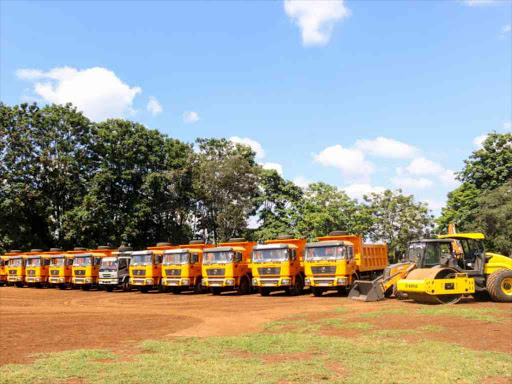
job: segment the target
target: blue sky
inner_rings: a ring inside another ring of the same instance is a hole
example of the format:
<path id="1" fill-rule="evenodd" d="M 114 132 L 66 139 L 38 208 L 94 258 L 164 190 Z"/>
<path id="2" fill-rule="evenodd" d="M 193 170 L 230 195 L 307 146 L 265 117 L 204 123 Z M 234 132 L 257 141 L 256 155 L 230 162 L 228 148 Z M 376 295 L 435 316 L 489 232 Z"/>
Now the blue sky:
<path id="1" fill-rule="evenodd" d="M 35 100 L 44 103 L 73 101 L 89 118 L 99 121 L 111 116 L 129 118 L 189 143 L 197 137 L 225 137 L 251 144 L 258 151 L 258 162 L 282 169 L 284 177 L 302 184 L 313 181 L 324 181 L 344 189 L 355 198 L 368 191 L 400 188 L 431 204 L 436 213 L 444 203 L 447 192 L 458 186 L 452 177 L 488 131 L 510 132 L 512 71 L 511 34 L 512 4 L 508 1 L 476 0 L 416 1 L 273 1 L 111 1 L 36 2 L 8 1 L 0 2 L 0 99 L 9 105 Z"/>

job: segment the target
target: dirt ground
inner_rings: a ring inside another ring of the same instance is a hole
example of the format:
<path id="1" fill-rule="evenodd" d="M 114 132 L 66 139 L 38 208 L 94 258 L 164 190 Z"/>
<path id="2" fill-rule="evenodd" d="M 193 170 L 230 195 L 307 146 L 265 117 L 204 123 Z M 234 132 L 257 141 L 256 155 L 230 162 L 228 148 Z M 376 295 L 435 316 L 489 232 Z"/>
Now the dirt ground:
<path id="1" fill-rule="evenodd" d="M 462 308 L 497 308 L 505 311 L 499 315 L 505 320 L 499 324 L 455 316 L 420 316 L 414 312 L 423 306 L 407 301 L 389 300 L 373 303 L 360 303 L 332 293 L 319 298 L 308 295 L 292 297 L 276 293 L 267 298 L 259 295 L 238 296 L 233 293 L 225 293 L 220 296 L 186 294 L 177 295 L 154 293 L 88 291 L 0 287 L 0 365 L 32 361 L 31 354 L 86 348 L 107 349 L 118 351 L 129 351 L 139 341 L 151 339 L 171 339 L 178 336 L 191 337 L 223 336 L 262 332 L 264 323 L 300 315 L 314 321 L 335 315 L 334 308 L 345 307 L 348 311 L 344 316 L 345 321 L 368 322 L 376 326 L 376 330 L 397 329 L 413 329 L 428 325 L 438 325 L 445 328 L 440 332 L 422 332 L 421 336 L 408 334 L 400 337 L 410 342 L 417 342 L 423 339 L 451 342 L 479 350 L 492 350 L 512 353 L 512 305 L 496 303 L 477 303 L 469 298 L 456 306 Z M 392 315 L 373 318 L 360 318 L 359 313 L 398 309 L 406 310 L 408 314 Z M 354 337 L 364 331 L 349 329 L 329 329 L 327 334 Z"/>

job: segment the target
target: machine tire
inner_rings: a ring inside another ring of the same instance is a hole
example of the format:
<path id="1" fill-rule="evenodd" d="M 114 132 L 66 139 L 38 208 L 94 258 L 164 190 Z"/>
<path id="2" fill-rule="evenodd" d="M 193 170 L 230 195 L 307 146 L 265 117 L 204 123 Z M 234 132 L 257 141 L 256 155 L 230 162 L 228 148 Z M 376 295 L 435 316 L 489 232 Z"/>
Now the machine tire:
<path id="1" fill-rule="evenodd" d="M 291 296 L 297 296 L 302 294 L 304 288 L 304 284 L 301 276 L 297 275 L 295 278 L 295 282 L 293 286 L 288 287 L 287 293 Z"/>
<path id="2" fill-rule="evenodd" d="M 498 302 L 512 302 L 512 270 L 505 269 L 501 269 L 492 273 L 487 280 L 486 286 L 489 294 L 492 300 Z"/>
<path id="3" fill-rule="evenodd" d="M 215 295 L 219 295 L 221 294 L 221 290 L 218 288 L 212 288 L 212 294 Z"/>
<path id="4" fill-rule="evenodd" d="M 243 276 L 241 279 L 240 284 L 237 291 L 238 295 L 246 295 L 250 293 L 251 291 L 251 286 L 248 278 L 246 277 L 248 276 Z"/>
<path id="5" fill-rule="evenodd" d="M 389 288 L 384 292 L 384 297 L 386 298 L 390 298 L 394 293 L 394 286 Z"/>
<path id="6" fill-rule="evenodd" d="M 397 284 L 394 284 L 392 288 L 393 296 L 399 300 L 406 300 L 408 299 L 408 295 L 407 293 L 398 291 L 397 286 Z"/>
<path id="7" fill-rule="evenodd" d="M 270 289 L 261 287 L 260 288 L 259 286 L 258 291 L 261 296 L 269 296 L 271 292 Z"/>
<path id="8" fill-rule="evenodd" d="M 312 291 L 314 296 L 317 297 L 321 297 L 323 294 L 323 289 L 318 287 L 312 287 Z"/>

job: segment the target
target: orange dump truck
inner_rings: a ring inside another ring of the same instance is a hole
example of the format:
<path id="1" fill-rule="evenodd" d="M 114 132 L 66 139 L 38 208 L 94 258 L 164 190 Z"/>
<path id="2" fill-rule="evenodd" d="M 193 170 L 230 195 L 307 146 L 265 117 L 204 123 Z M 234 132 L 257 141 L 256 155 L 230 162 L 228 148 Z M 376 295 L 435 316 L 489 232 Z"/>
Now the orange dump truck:
<path id="1" fill-rule="evenodd" d="M 178 294 L 184 291 L 192 290 L 196 293 L 201 293 L 205 291 L 202 281 L 202 269 L 203 253 L 205 249 L 214 248 L 214 244 L 206 244 L 201 240 L 192 240 L 189 244 L 181 245 L 176 249 L 169 250 L 165 250 L 163 254 L 162 279 L 162 285 L 174 293 Z"/>
<path id="2" fill-rule="evenodd" d="M 26 269 L 25 278 L 26 286 L 31 287 L 41 288 L 49 285 L 49 271 L 50 261 L 51 255 L 58 254 L 62 252 L 60 248 L 52 248 L 47 252 L 43 252 L 39 254 L 25 256 L 26 262 L 25 270 Z"/>
<path id="3" fill-rule="evenodd" d="M 7 279 L 9 284 L 13 284 L 17 287 L 24 287 L 25 283 L 26 268 L 27 256 L 35 255 L 44 252 L 40 249 L 33 249 L 29 252 L 24 253 L 18 252 L 11 254 L 6 254 L 10 256 L 7 267 L 7 271 L 8 275 Z"/>
<path id="4" fill-rule="evenodd" d="M 284 235 L 278 236 L 276 240 L 271 240 L 267 241 L 263 244 L 259 244 L 254 247 L 252 253 L 252 282 L 253 286 L 258 288 L 259 293 L 263 296 L 267 296 L 273 291 L 284 291 L 291 295 L 298 295 L 303 292 L 305 276 L 304 271 L 304 265 L 302 261 L 302 256 L 306 243 L 306 239 L 295 239 L 293 236 Z"/>
<path id="5" fill-rule="evenodd" d="M 372 280 L 383 273 L 383 271 L 388 264 L 387 246 L 379 244 L 364 244 L 361 235 L 353 235 L 340 231 L 334 231 L 325 237 L 321 237 L 315 242 L 306 244 L 304 262 L 306 278 L 305 285 L 311 287 L 315 296 L 321 296 L 325 291 L 334 290 L 345 293 L 350 290 L 355 280 Z"/>
<path id="6" fill-rule="evenodd" d="M 9 273 L 8 269 L 9 261 L 12 256 L 18 256 L 22 254 L 22 250 L 11 250 L 11 251 L 5 254 L 0 257 L 0 284 L 1 286 L 6 285 L 11 285 L 11 284 L 16 281 L 9 281 L 8 279 Z"/>
<path id="7" fill-rule="evenodd" d="M 114 250 L 107 246 L 101 246 L 94 250 L 84 250 L 79 248 L 75 251 L 71 252 L 73 255 L 72 278 L 72 283 L 75 287 L 79 287 L 83 290 L 86 291 L 92 288 L 99 288 L 99 270 L 102 258 L 110 256 Z"/>
<path id="8" fill-rule="evenodd" d="M 235 290 L 240 294 L 247 294 L 252 292 L 252 272 L 250 266 L 250 261 L 251 253 L 257 242 L 249 242 L 242 238 L 234 238 L 225 243 L 220 243 L 219 247 L 206 249 L 203 256 L 202 271 L 202 283 L 205 287 L 209 288 L 214 295 L 218 295 L 224 291 L 231 291 Z"/>
<path id="9" fill-rule="evenodd" d="M 74 255 L 75 254 L 83 253 L 84 248 L 83 250 L 77 250 L 64 253 L 65 252 L 58 252 L 54 254 L 50 255 L 49 276 L 49 286 L 57 287 L 60 289 L 66 289 L 72 285 L 72 270 Z"/>
<path id="10" fill-rule="evenodd" d="M 178 248 L 168 243 L 162 242 L 153 247 L 148 247 L 147 250 L 131 252 L 131 261 L 129 269 L 130 277 L 130 286 L 139 290 L 143 293 L 146 293 L 150 290 L 157 289 L 162 293 L 164 289 L 161 284 L 162 274 L 162 261 L 164 251 Z"/>

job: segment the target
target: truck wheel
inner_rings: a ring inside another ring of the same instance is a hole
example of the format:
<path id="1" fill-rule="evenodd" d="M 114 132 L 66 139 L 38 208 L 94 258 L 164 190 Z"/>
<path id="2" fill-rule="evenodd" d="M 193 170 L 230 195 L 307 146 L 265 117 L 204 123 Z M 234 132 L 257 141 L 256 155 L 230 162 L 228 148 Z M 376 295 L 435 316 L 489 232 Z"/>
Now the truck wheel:
<path id="1" fill-rule="evenodd" d="M 318 287 L 312 287 L 312 291 L 314 296 L 317 297 L 318 297 L 322 296 L 323 292 L 323 289 Z"/>
<path id="2" fill-rule="evenodd" d="M 220 295 L 221 293 L 220 289 L 218 288 L 212 288 L 212 294 L 215 295 Z"/>
<path id="3" fill-rule="evenodd" d="M 302 278 L 298 275 L 299 276 L 296 276 L 294 285 L 289 287 L 288 288 L 287 293 L 291 296 L 296 296 L 302 294 L 304 286 Z"/>
<path id="4" fill-rule="evenodd" d="M 493 301 L 500 302 L 512 302 L 512 270 L 505 269 L 501 269 L 492 273 L 487 280 L 486 286 L 490 296 Z"/>
<path id="5" fill-rule="evenodd" d="M 111 286 L 106 286 L 105 289 L 107 292 L 113 292 L 113 287 Z"/>
<path id="6" fill-rule="evenodd" d="M 202 281 L 201 278 L 196 278 L 196 282 L 194 286 L 193 292 L 196 294 L 204 293 L 204 289 L 202 285 Z"/>
<path id="7" fill-rule="evenodd" d="M 131 290 L 131 288 L 128 281 L 124 281 L 126 282 L 123 282 L 121 286 L 123 291 L 126 292 L 132 291 Z"/>
<path id="8" fill-rule="evenodd" d="M 393 287 L 393 294 L 397 299 L 402 300 L 406 300 L 408 299 L 408 295 L 407 293 L 398 291 L 397 286 L 397 284 L 394 284 Z"/>
<path id="9" fill-rule="evenodd" d="M 271 292 L 270 289 L 261 287 L 259 287 L 258 291 L 261 296 L 269 296 Z"/>
<path id="10" fill-rule="evenodd" d="M 247 277 L 246 276 L 242 277 L 242 278 L 239 286 L 237 292 L 240 295 L 245 295 L 250 293 L 251 288 Z"/>

